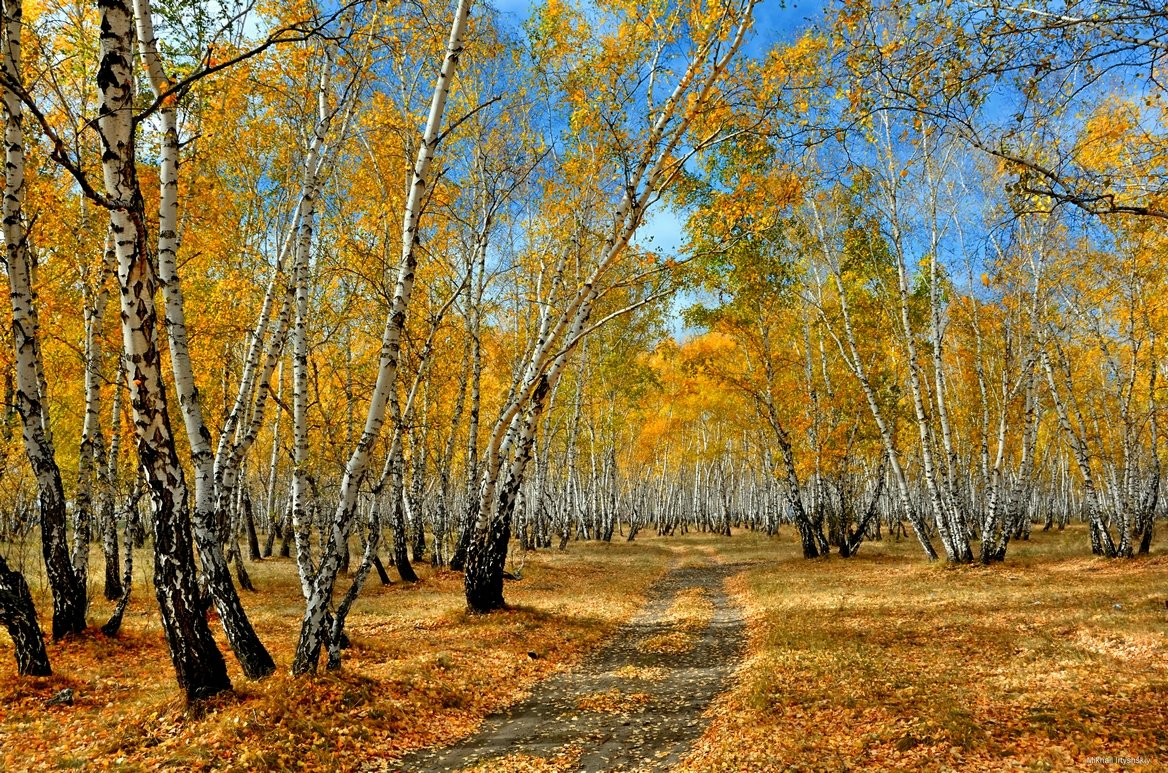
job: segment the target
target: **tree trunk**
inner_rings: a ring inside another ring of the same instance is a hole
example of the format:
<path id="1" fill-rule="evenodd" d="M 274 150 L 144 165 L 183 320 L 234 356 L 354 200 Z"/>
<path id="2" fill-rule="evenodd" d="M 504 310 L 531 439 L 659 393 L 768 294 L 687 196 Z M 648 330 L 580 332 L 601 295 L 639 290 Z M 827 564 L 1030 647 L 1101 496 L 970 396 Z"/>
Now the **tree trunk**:
<path id="1" fill-rule="evenodd" d="M 817 229 L 822 248 L 832 266 L 831 274 L 838 293 L 844 331 L 843 341 L 833 334 L 841 354 L 848 368 L 859 382 L 878 430 L 887 455 L 897 489 L 897 498 L 902 511 L 901 515 L 908 518 L 916 536 L 929 560 L 936 560 L 938 556 L 922 520 L 912 504 L 907 480 L 891 427 L 879 402 L 862 357 L 859 352 L 851 320 L 846 291 L 837 266 L 831 263 L 827 244 L 818 210 L 813 207 Z"/>
<path id="2" fill-rule="evenodd" d="M 520 425 L 518 440 L 515 444 L 515 459 L 507 466 L 508 478 L 499 492 L 494 514 L 488 519 L 485 530 L 481 525 L 470 547 L 464 579 L 464 587 L 468 610 L 475 614 L 484 614 L 507 606 L 503 597 L 503 578 L 508 545 L 511 533 L 511 521 L 523 479 L 523 474 L 532 454 L 536 434 L 535 430 L 550 387 L 549 380 L 558 376 L 558 372 L 544 375 L 532 396 L 530 406 Z"/>
<path id="3" fill-rule="evenodd" d="M 48 676 L 52 673 L 32 598 L 25 580 L 20 572 L 11 569 L 0 555 L 0 624 L 5 626 L 14 646 L 18 674 L 22 676 Z"/>
<path id="4" fill-rule="evenodd" d="M 393 538 L 394 558 L 394 564 L 402 581 L 415 584 L 419 579 L 412 567 L 408 553 L 408 545 L 405 512 L 404 494 L 395 484 L 392 488 L 394 495 L 393 499 L 394 517 L 394 534 Z"/>
<path id="5" fill-rule="evenodd" d="M 177 270 L 179 140 L 176 100 L 169 100 L 159 110 L 163 134 L 159 165 L 160 194 L 157 265 L 158 279 L 165 303 L 165 320 L 174 383 L 190 446 L 195 478 L 194 506 L 192 510 L 194 534 L 202 564 L 204 581 L 213 598 L 229 643 L 248 678 L 261 678 L 274 671 L 275 665 L 250 623 L 231 578 L 223 546 L 225 536 L 217 525 L 214 459 L 188 352 L 183 292 Z M 150 0 L 135 0 L 138 44 L 155 96 L 161 98 L 170 84 L 163 71 L 154 32 Z"/>
<path id="6" fill-rule="evenodd" d="M 119 357 L 111 410 L 110 443 L 104 467 L 99 471 L 100 491 L 99 496 L 103 551 L 105 563 L 104 582 L 104 595 L 107 600 L 116 600 L 121 598 L 124 592 L 122 580 L 118 573 L 120 563 L 117 524 L 117 506 L 115 501 L 117 494 L 118 469 L 121 441 L 121 415 L 124 374 L 124 360 Z M 131 551 L 132 542 L 127 540 L 124 548 Z"/>
<path id="7" fill-rule="evenodd" d="M 244 521 L 248 543 L 249 553 L 249 560 L 255 562 L 262 559 L 254 516 L 251 498 L 245 493 L 242 497 L 242 517 Z"/>
<path id="8" fill-rule="evenodd" d="M 401 339 L 414 286 L 423 200 L 432 183 L 430 172 L 440 138 L 442 119 L 452 82 L 463 51 L 471 0 L 459 0 L 452 24 L 443 62 L 436 82 L 422 141 L 413 170 L 403 213 L 401 254 L 393 297 L 382 338 L 378 372 L 363 432 L 346 465 L 327 543 L 333 550 L 326 551 L 314 576 L 304 582 L 307 599 L 293 667 L 293 674 L 303 675 L 315 672 L 325 636 L 326 608 L 331 597 L 339 565 L 339 547 L 354 516 L 359 485 L 367 470 L 374 444 L 380 434 L 390 393 L 394 389 L 400 357 Z M 303 327 L 306 302 L 298 296 L 304 289 L 305 277 L 297 291 L 297 327 Z M 297 391 L 303 393 L 307 383 L 297 380 Z M 303 355 L 298 351 L 295 362 L 300 363 Z"/>
<path id="9" fill-rule="evenodd" d="M 130 514 L 137 511 L 137 504 L 142 494 L 140 485 L 136 485 L 134 491 L 127 503 L 126 513 L 125 558 L 122 578 L 119 583 L 123 588 L 123 592 L 110 618 L 101 628 L 103 634 L 110 637 L 116 636 L 120 629 L 125 611 L 128 606 L 132 591 L 133 556 L 132 541 L 130 534 L 134 518 Z"/>
<path id="10" fill-rule="evenodd" d="M 105 0 L 101 6 L 101 63 L 96 77 L 101 91 L 101 111 L 98 127 L 103 147 L 102 164 L 106 194 L 114 206 L 110 212 L 117 253 L 123 340 L 134 423 L 137 433 L 140 465 L 146 477 L 153 505 L 154 571 L 156 594 L 178 684 L 190 700 L 198 700 L 231 688 L 225 665 L 201 611 L 191 538 L 184 473 L 175 449 L 155 336 L 159 322 L 154 301 L 155 284 L 147 249 L 144 206 L 137 177 L 132 106 L 133 74 L 132 70 L 133 12 L 126 0 Z"/>
<path id="11" fill-rule="evenodd" d="M 4 144 L 5 148 L 5 183 L 2 208 L 6 266 L 8 272 L 16 379 L 15 403 L 22 420 L 24 447 L 37 483 L 42 552 L 53 600 L 52 634 L 54 639 L 84 631 L 86 626 L 87 594 L 86 583 L 73 564 L 68 544 L 66 503 L 50 426 L 40 344 L 36 297 L 32 274 L 34 263 L 25 226 L 23 207 L 26 191 L 22 104 L 12 89 L 5 87 L 2 91 L 5 110 Z M 5 0 L 0 38 L 2 45 L 0 64 L 7 79 L 20 84 L 22 13 L 22 0 Z M 78 549 L 88 550 L 88 543 Z"/>

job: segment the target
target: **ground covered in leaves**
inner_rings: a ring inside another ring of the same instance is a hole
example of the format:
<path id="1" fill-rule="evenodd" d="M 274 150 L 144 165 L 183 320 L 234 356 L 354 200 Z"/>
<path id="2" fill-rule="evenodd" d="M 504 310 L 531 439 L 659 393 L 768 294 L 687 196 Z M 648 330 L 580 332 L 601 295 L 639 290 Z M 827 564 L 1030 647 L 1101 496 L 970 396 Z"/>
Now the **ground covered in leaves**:
<path id="1" fill-rule="evenodd" d="M 422 747 L 450 743 L 472 732 L 486 715 L 521 700 L 533 684 L 575 662 L 595 648 L 643 605 L 648 586 L 676 561 L 678 545 L 652 540 L 636 543 L 581 543 L 564 552 L 546 551 L 528 554 L 520 581 L 507 583 L 506 596 L 513 609 L 481 618 L 465 614 L 461 575 L 417 566 L 422 582 L 384 587 L 371 578 L 347 625 L 353 644 L 339 670 L 302 681 L 288 675 L 303 607 L 292 561 L 269 559 L 249 566 L 259 593 L 243 595 L 251 619 L 278 664 L 278 673 L 260 682 L 246 681 L 231 656 L 216 621 L 213 626 L 226 654 L 236 692 L 213 702 L 197 716 L 183 709 L 174 681 L 151 589 L 138 585 L 121 636 L 110 640 L 95 630 L 89 637 L 48 645 L 55 676 L 41 679 L 17 678 L 7 635 L 0 631 L 0 770 L 94 769 L 359 769 Z M 112 609 L 96 589 L 90 621 L 99 626 Z M 45 707 L 45 701 L 67 686 L 75 691 L 74 705 Z M 144 550 L 135 563 L 150 566 Z M 46 595 L 37 608 L 52 609 Z M 93 576 L 100 578 L 100 557 Z"/>
<path id="2" fill-rule="evenodd" d="M 711 545 L 694 545 L 680 564 L 654 585 L 647 606 L 580 666 L 556 675 L 537 686 L 527 698 L 503 714 L 489 719 L 477 733 L 453 746 L 410 756 L 389 768 L 410 771 L 550 770 L 595 773 L 618 770 L 663 771 L 673 768 L 705 726 L 703 714 L 740 662 L 744 643 L 744 627 L 741 610 L 727 598 L 724 585 L 742 566 L 721 562 Z M 680 636 L 685 646 L 663 649 L 651 644 L 666 636 Z"/>
<path id="3" fill-rule="evenodd" d="M 924 563 L 914 543 L 866 543 L 857 558 L 804 562 L 784 547 L 780 564 L 764 563 L 729 581 L 733 593 L 747 612 L 751 648 L 734 688 L 716 701 L 706 733 L 679 769 L 689 771 L 785 770 L 1164 770 L 1168 768 L 1168 560 L 1162 546 L 1150 557 L 1121 561 L 1089 557 L 1086 532 L 1073 527 L 1065 532 L 1036 533 L 1029 542 L 1013 542 L 1006 565 L 955 567 Z"/>
<path id="4" fill-rule="evenodd" d="M 528 555 L 522 581 L 507 584 L 510 611 L 480 619 L 464 614 L 460 575 L 423 570 L 421 584 L 383 587 L 373 581 L 352 615 L 344 670 L 301 681 L 287 676 L 302 606 L 291 562 L 269 560 L 251 567 L 260 592 L 244 600 L 280 672 L 260 683 L 246 681 L 228 657 L 237 691 L 194 714 L 184 710 L 175 689 L 150 589 L 139 586 L 122 636 L 111 641 L 98 634 L 50 646 L 56 677 L 17 680 L 7 640 L 0 634 L 0 770 L 90 769 L 393 769 L 421 748 L 465 745 L 532 694 L 605 656 L 628 620 L 653 619 L 640 635 L 625 638 L 626 658 L 612 662 L 608 681 L 571 695 L 570 714 L 588 720 L 653 718 L 654 697 L 678 687 L 679 664 L 703 643 L 708 624 L 729 609 L 742 610 L 746 650 L 733 653 L 720 694 L 686 734 L 686 748 L 667 757 L 682 770 L 1084 770 L 1168 768 L 1168 557 L 1161 547 L 1148 558 L 1116 562 L 1089 557 L 1085 532 L 1074 528 L 1013 544 L 1005 566 L 952 568 L 925 562 L 913 542 L 869 543 L 852 559 L 802 560 L 789 534 L 770 541 L 761 535 L 642 537 L 636 543 L 582 544 Z M 578 770 L 598 744 L 583 733 L 552 748 L 528 749 L 470 764 L 482 771 Z M 713 581 L 652 586 L 664 576 L 715 565 L 730 568 Z M 75 691 L 75 705 L 45 707 L 45 701 L 66 686 Z M 102 623 L 110 605 L 95 599 L 91 621 Z"/>

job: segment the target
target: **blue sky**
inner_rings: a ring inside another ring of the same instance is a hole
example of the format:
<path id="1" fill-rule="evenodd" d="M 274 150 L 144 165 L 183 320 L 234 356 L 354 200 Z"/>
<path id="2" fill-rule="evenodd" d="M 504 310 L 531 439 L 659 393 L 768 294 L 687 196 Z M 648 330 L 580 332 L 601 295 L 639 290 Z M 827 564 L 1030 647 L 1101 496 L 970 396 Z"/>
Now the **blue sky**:
<path id="1" fill-rule="evenodd" d="M 811 25 L 808 20 L 817 18 L 828 4 L 827 0 L 805 0 L 801 2 L 787 2 L 783 3 L 778 0 L 761 0 L 755 11 L 755 34 L 748 48 L 748 53 L 756 54 L 775 42 L 790 39 Z M 513 19 L 516 25 L 522 23 L 528 16 L 531 8 L 538 3 L 531 0 L 493 0 L 489 3 L 504 15 Z"/>
<path id="2" fill-rule="evenodd" d="M 811 0 L 781 3 L 777 0 L 762 0 L 755 10 L 755 27 L 744 53 L 749 56 L 759 56 L 776 43 L 792 40 L 815 23 L 828 0 Z M 658 202 L 648 213 L 644 222 L 633 241 L 636 245 L 656 250 L 666 255 L 677 255 L 683 243 L 684 214 Z M 518 26 L 523 23 L 538 0 L 492 0 L 491 5 Z M 670 332 L 677 338 L 683 338 L 698 331 L 687 329 L 681 319 L 681 311 L 699 300 L 694 295 L 682 294 L 672 300 L 674 312 Z"/>
<path id="3" fill-rule="evenodd" d="M 793 39 L 813 24 L 827 4 L 826 0 L 808 0 L 804 2 L 780 4 L 777 0 L 762 0 L 755 10 L 755 28 L 746 53 L 753 56 L 761 54 L 776 43 Z M 649 212 L 634 241 L 638 245 L 658 250 L 666 254 L 676 254 L 682 244 L 684 216 L 659 202 Z M 515 18 L 517 24 L 526 18 L 533 4 L 530 0 L 494 0 L 493 4 L 498 10 Z"/>

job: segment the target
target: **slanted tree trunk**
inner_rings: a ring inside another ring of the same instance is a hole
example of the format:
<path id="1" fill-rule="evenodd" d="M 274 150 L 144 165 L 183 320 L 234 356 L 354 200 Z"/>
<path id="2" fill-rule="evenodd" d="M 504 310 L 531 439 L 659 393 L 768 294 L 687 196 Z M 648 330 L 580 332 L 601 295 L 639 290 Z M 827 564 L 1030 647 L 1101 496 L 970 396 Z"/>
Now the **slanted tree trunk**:
<path id="1" fill-rule="evenodd" d="M 765 390 L 760 397 L 766 410 L 766 417 L 778 444 L 783 464 L 781 479 L 784 484 L 784 492 L 799 534 L 804 558 L 815 558 L 827 555 L 830 549 L 820 523 L 813 522 L 804 508 L 793 448 L 789 435 L 780 418 L 774 402 L 775 382 L 774 366 L 771 356 L 770 334 L 768 325 L 764 322 L 760 326 L 761 340 L 763 344 L 762 356 L 765 375 Z"/>
<path id="2" fill-rule="evenodd" d="M 831 327 L 827 326 L 849 370 L 860 384 L 874 422 L 877 426 L 897 488 L 897 497 L 902 517 L 907 517 L 919 542 L 930 561 L 939 558 L 932 544 L 923 520 L 913 505 L 909 486 L 899 451 L 896 446 L 892 428 L 879 401 L 858 348 L 850 314 L 846 291 L 837 265 L 832 259 L 819 212 L 813 203 L 812 208 L 819 242 L 829 265 L 831 275 L 838 293 L 843 327 L 843 337 L 839 336 Z"/>
<path id="3" fill-rule="evenodd" d="M 535 429 L 549 389 L 548 377 L 544 375 L 532 397 L 531 406 L 524 418 L 522 432 L 518 440 L 515 460 L 508 468 L 508 479 L 499 491 L 495 512 L 489 521 L 488 529 L 477 534 L 470 547 L 464 580 L 464 587 L 468 609 L 473 613 L 482 614 L 504 608 L 506 604 L 503 595 L 503 576 L 511 530 L 511 519 L 523 479 L 523 472 L 531 457 L 536 433 Z"/>
<path id="4" fill-rule="evenodd" d="M 441 137 L 441 125 L 450 88 L 462 54 L 472 0 L 460 0 L 453 19 L 445 55 L 435 85 L 431 106 L 411 178 L 403 213 L 401 255 L 394 292 L 382 339 L 378 373 L 362 433 L 346 464 L 324 552 L 316 572 L 310 577 L 301 576 L 307 600 L 292 670 L 295 675 L 315 672 L 326 633 L 327 612 L 340 562 L 340 549 L 354 517 L 359 486 L 366 473 L 374 446 L 385 420 L 387 401 L 395 385 L 401 350 L 401 338 L 414 285 L 423 201 L 432 184 L 430 171 Z M 297 298 L 297 327 L 301 326 L 307 310 L 298 295 L 307 279 L 302 279 Z M 303 393 L 307 386 L 297 376 L 297 392 Z M 295 363 L 301 363 L 302 353 L 297 352 Z"/>
<path id="5" fill-rule="evenodd" d="M 853 532 L 845 534 L 839 547 L 839 555 L 844 558 L 849 558 L 855 556 L 867 533 L 870 526 L 879 524 L 879 503 L 882 496 L 887 476 L 887 455 L 883 455 L 881 459 L 875 478 L 875 485 L 868 506 Z"/>
<path id="6" fill-rule="evenodd" d="M 277 391 L 276 407 L 272 427 L 272 437 L 264 504 L 264 514 L 266 527 L 268 532 L 263 555 L 268 558 L 272 555 L 274 540 L 277 536 L 283 536 L 281 525 L 282 517 L 276 514 L 276 497 L 277 477 L 280 443 L 280 428 L 283 406 L 284 363 L 281 359 L 276 377 Z"/>
<path id="7" fill-rule="evenodd" d="M 380 542 L 381 530 L 379 510 L 380 486 L 372 498 L 369 519 L 369 529 L 363 550 L 362 560 L 359 564 L 352 583 L 337 606 L 329 635 L 327 668 L 331 670 L 339 668 L 341 664 L 340 651 L 348 640 L 343 630 L 349 612 L 358 595 L 371 568 L 376 564 L 380 567 L 380 562 L 377 558 L 377 549 Z"/>
<path id="8" fill-rule="evenodd" d="M 558 379 L 569 353 L 593 330 L 643 304 L 646 300 L 608 315 L 588 327 L 591 312 L 614 266 L 618 265 L 648 208 L 677 170 L 676 148 L 689 134 L 696 111 L 685 106 L 703 106 L 744 41 L 754 7 L 754 0 L 748 0 L 740 12 L 729 12 L 720 17 L 718 29 L 710 35 L 723 35 L 718 45 L 698 45 L 666 100 L 653 110 L 652 120 L 634 155 L 594 267 L 579 273 L 574 291 L 563 282 L 563 267 L 570 252 L 580 252 L 580 244 L 569 245 L 552 276 L 535 339 L 496 421 L 485 453 L 474 539 L 469 550 L 464 586 L 469 611 L 481 613 L 502 607 L 502 573 L 510 530 L 509 522 L 533 446 L 537 420 L 548 392 Z M 555 314 L 546 301 L 563 301 L 565 305 Z"/>
<path id="9" fill-rule="evenodd" d="M 934 522 L 948 561 L 952 563 L 967 562 L 972 558 L 966 537 L 955 528 L 939 482 L 935 461 L 930 420 L 926 411 L 920 362 L 910 312 L 910 293 L 908 276 L 893 199 L 893 211 L 890 218 L 893 222 L 893 252 L 896 257 L 899 322 L 906 349 L 907 370 L 914 417 L 918 432 L 925 489 Z"/>
<path id="10" fill-rule="evenodd" d="M 2 556 L 0 556 L 0 624 L 4 625 L 13 643 L 17 665 L 17 673 L 22 676 L 49 676 L 52 672 L 32 598 L 23 575 L 18 571 L 10 569 Z"/>
<path id="11" fill-rule="evenodd" d="M 1071 449 L 1083 480 L 1084 503 L 1087 513 L 1092 554 L 1115 558 L 1117 551 L 1115 545 L 1104 521 L 1086 440 L 1079 430 L 1085 428 L 1083 418 L 1073 398 L 1070 375 L 1064 361 L 1060 360 L 1060 372 L 1068 397 L 1064 399 L 1060 391 L 1051 357 L 1045 346 L 1040 351 L 1042 365 L 1046 374 L 1051 398 L 1062 429 Z M 1057 347 L 1052 335 L 1048 344 Z M 1072 424 L 1072 410 L 1075 420 Z"/>
<path id="12" fill-rule="evenodd" d="M 223 548 L 225 536 L 217 526 L 216 500 L 214 486 L 214 458 L 189 355 L 182 288 L 177 269 L 177 253 L 179 245 L 178 198 L 179 142 L 176 99 L 164 100 L 159 111 L 162 129 L 159 169 L 160 192 L 157 263 L 159 284 L 164 298 L 166 326 L 173 377 L 190 447 L 195 479 L 194 504 L 192 511 L 195 540 L 201 560 L 204 581 L 214 601 L 229 642 L 247 677 L 260 679 L 274 671 L 275 665 L 250 623 L 231 578 Z M 152 12 L 149 0 L 134 0 L 139 51 L 156 98 L 162 99 L 171 84 L 164 72 L 153 27 Z"/>
<path id="13" fill-rule="evenodd" d="M 15 404 L 22 421 L 24 447 L 37 483 L 42 552 L 53 600 L 52 638 L 83 632 L 86 626 L 87 590 L 84 576 L 78 572 L 69 553 L 66 502 L 49 420 L 33 274 L 34 266 L 23 209 L 26 192 L 22 102 L 11 87 L 2 89 L 5 112 L 4 140 L 5 166 L 3 206 L 4 257 L 8 273 L 16 379 Z M 0 45 L 0 66 L 8 82 L 21 83 L 22 0 L 4 0 Z M 88 550 L 87 540 L 79 549 Z"/>
<path id="14" fill-rule="evenodd" d="M 412 420 L 408 426 L 411 457 L 409 482 L 404 489 L 411 536 L 411 556 L 414 563 L 423 561 L 426 547 L 425 530 L 425 481 L 428 465 L 428 449 L 429 425 L 427 418 L 429 407 L 429 379 L 425 379 L 421 382 L 422 394 L 421 432 Z"/>

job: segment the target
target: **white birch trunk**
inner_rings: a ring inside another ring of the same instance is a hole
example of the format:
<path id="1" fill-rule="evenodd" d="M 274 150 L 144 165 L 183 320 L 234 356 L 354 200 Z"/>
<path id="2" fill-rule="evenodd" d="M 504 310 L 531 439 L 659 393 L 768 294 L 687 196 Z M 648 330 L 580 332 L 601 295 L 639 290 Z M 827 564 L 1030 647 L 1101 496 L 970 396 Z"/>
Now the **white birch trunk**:
<path id="1" fill-rule="evenodd" d="M 21 101 L 12 89 L 5 87 L 2 92 L 5 111 L 4 141 L 5 170 L 2 212 L 5 247 L 4 257 L 8 273 L 16 383 L 15 403 L 22 422 L 24 447 L 37 483 L 42 552 L 53 600 L 53 639 L 84 631 L 86 626 L 87 592 L 84 575 L 78 572 L 71 559 L 68 542 L 65 497 L 50 426 L 41 352 L 33 272 L 34 259 L 31 254 L 23 209 L 26 194 L 23 113 Z M 22 3 L 18 0 L 4 0 L 1 39 L 3 46 L 0 64 L 7 80 L 21 83 Z"/>
<path id="2" fill-rule="evenodd" d="M 386 404 L 395 382 L 399 363 L 401 337 L 413 289 L 424 197 L 431 185 L 431 168 L 441 136 L 441 127 L 447 100 L 463 49 L 463 43 L 467 30 L 471 0 L 459 0 L 452 23 L 446 51 L 435 85 L 429 113 L 414 168 L 403 214 L 401 257 L 391 306 L 382 339 L 378 374 L 362 434 L 347 463 L 320 566 L 309 584 L 304 615 L 292 673 L 303 675 L 315 671 L 324 637 L 327 609 L 339 567 L 341 549 L 354 513 L 359 486 L 368 466 L 371 453 L 385 420 Z M 298 297 L 298 317 L 302 306 Z"/>
<path id="3" fill-rule="evenodd" d="M 274 671 L 274 663 L 256 634 L 243 608 L 230 575 L 224 550 L 225 535 L 217 522 L 213 452 L 190 357 L 185 320 L 185 304 L 177 264 L 179 241 L 179 207 L 178 184 L 179 154 L 178 117 L 175 97 L 165 99 L 159 110 L 162 132 L 159 166 L 160 191 L 157 254 L 158 280 L 164 300 L 168 347 L 175 389 L 185 425 L 195 479 L 192 518 L 195 541 L 202 563 L 203 574 L 231 647 L 248 678 L 261 678 Z M 161 99 L 171 85 L 164 72 L 154 32 L 150 0 L 134 0 L 139 51 L 155 96 Z"/>
<path id="4" fill-rule="evenodd" d="M 188 518 L 187 489 L 172 435 L 156 338 L 158 316 L 154 301 L 155 282 L 148 253 L 143 202 L 135 166 L 135 141 L 132 115 L 134 26 L 132 9 L 125 0 L 105 0 L 101 6 L 101 64 L 96 77 L 102 94 L 98 129 L 102 146 L 102 167 L 105 192 L 112 206 L 110 216 L 117 254 L 123 341 L 134 423 L 139 444 L 139 458 L 150 488 L 154 512 L 155 587 L 177 680 L 189 699 L 200 699 L 230 688 L 224 662 L 199 607 L 196 575 Z"/>

